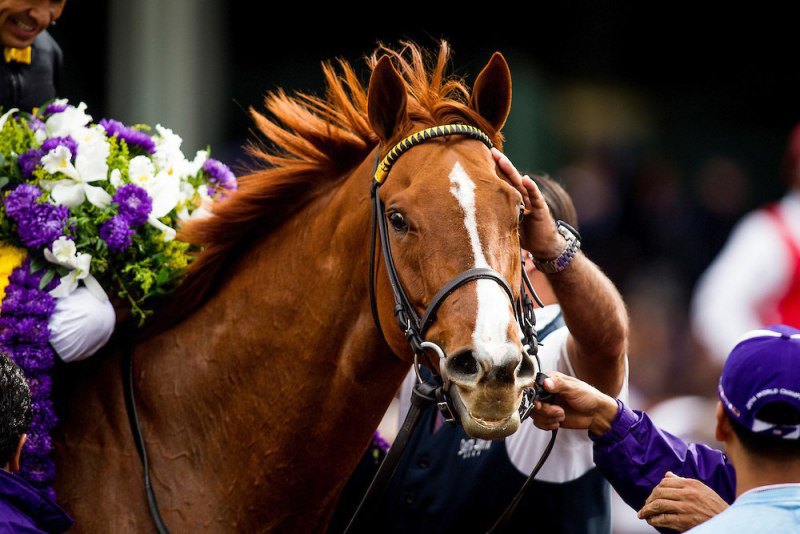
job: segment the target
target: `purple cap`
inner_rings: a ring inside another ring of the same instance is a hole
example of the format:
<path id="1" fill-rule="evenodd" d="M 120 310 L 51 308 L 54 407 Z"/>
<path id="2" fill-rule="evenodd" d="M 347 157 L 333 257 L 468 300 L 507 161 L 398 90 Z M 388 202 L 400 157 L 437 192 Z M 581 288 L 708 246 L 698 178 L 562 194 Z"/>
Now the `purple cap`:
<path id="1" fill-rule="evenodd" d="M 787 439 L 800 439 L 800 424 L 777 424 L 758 419 L 759 412 L 764 406 L 776 402 L 782 402 L 794 407 L 800 414 L 800 330 L 784 325 L 775 325 L 748 332 L 733 349 L 725 362 L 718 388 L 719 397 L 728 415 L 748 430 Z"/>

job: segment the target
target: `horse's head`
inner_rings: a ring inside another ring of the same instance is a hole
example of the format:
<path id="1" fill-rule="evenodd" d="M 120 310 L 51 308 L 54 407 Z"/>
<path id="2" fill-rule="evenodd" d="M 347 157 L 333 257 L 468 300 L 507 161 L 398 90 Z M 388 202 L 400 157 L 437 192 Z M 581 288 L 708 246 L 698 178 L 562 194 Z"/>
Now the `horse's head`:
<path id="1" fill-rule="evenodd" d="M 400 156 L 378 193 L 384 204 L 391 250 L 399 279 L 413 308 L 421 318 L 439 290 L 466 271 L 477 268 L 493 269 L 508 283 L 516 299 L 521 285 L 519 225 L 523 208 L 520 195 L 499 173 L 488 147 L 480 141 L 459 134 L 427 140 Z M 485 277 L 458 286 L 442 303 L 423 337 L 441 347 L 446 357 L 440 360 L 432 350 L 425 354 L 450 385 L 449 392 L 464 429 L 472 436 L 491 439 L 507 436 L 518 428 L 520 421 L 518 409 L 524 389 L 534 382 L 533 360 L 523 349 L 512 302 L 501 282 Z M 368 92 L 368 116 L 372 127 L 381 140 L 381 156 L 399 140 L 430 125 L 421 119 L 419 98 L 386 56 L 375 64 Z M 454 109 L 452 122 L 464 122 L 464 117 L 472 117 L 474 125 L 496 134 L 504 124 L 510 110 L 511 82 L 509 69 L 501 54 L 495 54 L 476 80 L 469 103 Z M 391 292 L 384 273 L 377 277 L 379 315 L 388 342 L 394 352 L 412 360 L 413 354 L 393 318 Z"/>

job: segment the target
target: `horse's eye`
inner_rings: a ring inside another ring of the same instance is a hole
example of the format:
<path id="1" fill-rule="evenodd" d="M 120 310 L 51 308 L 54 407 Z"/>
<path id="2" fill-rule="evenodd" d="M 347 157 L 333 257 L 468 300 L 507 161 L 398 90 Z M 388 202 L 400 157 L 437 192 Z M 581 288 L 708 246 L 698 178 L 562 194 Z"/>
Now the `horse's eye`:
<path id="1" fill-rule="evenodd" d="M 525 210 L 524 206 L 520 206 L 519 209 L 518 222 L 521 224 L 523 222 L 524 216 L 524 210 Z"/>
<path id="2" fill-rule="evenodd" d="M 408 229 L 408 224 L 402 214 L 398 212 L 391 212 L 388 216 L 389 221 L 393 228 L 398 232 L 406 232 Z"/>

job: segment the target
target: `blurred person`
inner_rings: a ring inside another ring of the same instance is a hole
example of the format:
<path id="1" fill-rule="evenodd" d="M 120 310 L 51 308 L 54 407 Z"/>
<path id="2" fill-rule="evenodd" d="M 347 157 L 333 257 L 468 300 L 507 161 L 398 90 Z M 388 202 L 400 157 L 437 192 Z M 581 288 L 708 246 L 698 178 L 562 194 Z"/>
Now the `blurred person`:
<path id="1" fill-rule="evenodd" d="M 0 105 L 6 110 L 13 108 L 29 111 L 56 97 L 62 68 L 62 50 L 46 30 L 50 26 L 54 25 L 62 13 L 67 0 L 0 0 L 0 41 L 4 48 L 4 56 L 0 66 Z"/>
<path id="2" fill-rule="evenodd" d="M 557 404 L 537 404 L 534 415 L 537 426 L 544 429 L 556 428 L 587 429 L 594 444 L 594 461 L 624 500 L 652 525 L 681 531 L 742 533 L 759 532 L 797 532 L 800 527 L 800 330 L 786 325 L 776 325 L 747 332 L 735 346 L 725 362 L 719 382 L 715 437 L 725 444 L 726 453 L 700 444 L 690 444 L 656 427 L 645 413 L 631 410 L 621 401 L 604 394 L 579 379 L 554 371 L 544 383 L 545 390 L 557 395 Z"/>
<path id="3" fill-rule="evenodd" d="M 19 533 L 50 532 L 64 532 L 71 527 L 72 521 L 61 508 L 44 493 L 39 491 L 15 474 L 19 469 L 22 450 L 32 418 L 31 397 L 29 389 L 20 369 L 6 355 L 0 354 L 0 466 L 0 532 Z"/>
<path id="4" fill-rule="evenodd" d="M 763 324 L 781 323 L 800 327 L 800 123 L 792 131 L 784 158 L 783 176 L 789 191 L 780 201 L 767 205 L 748 214 L 736 225 L 723 249 L 699 280 L 693 297 L 691 312 L 694 334 L 720 365 L 735 343 L 739 333 L 753 329 Z"/>
<path id="5" fill-rule="evenodd" d="M 500 169 L 522 195 L 526 209 L 520 244 L 531 253 L 524 264 L 545 307 L 535 310 L 541 365 L 584 378 L 602 390 L 625 397 L 627 389 L 627 315 L 620 294 L 600 270 L 578 250 L 577 240 L 554 222 L 559 219 L 574 227 L 578 221 L 571 198 L 557 183 L 547 178 L 522 176 L 504 155 L 492 150 Z M 542 455 L 551 435 L 526 423 L 516 433 L 502 440 L 488 441 L 469 437 L 460 426 L 443 424 L 436 406 L 430 406 L 423 414 L 386 491 L 371 514 L 358 519 L 359 531 L 390 532 L 478 532 L 489 528 L 506 509 Z M 512 530 L 533 524 L 543 531 L 587 533 L 610 531 L 610 489 L 592 462 L 591 443 L 585 432 L 567 430 L 558 434 L 553 451 L 518 506 L 508 526 Z M 415 373 L 410 371 L 400 391 L 401 413 L 408 411 Z M 354 504 L 340 503 L 339 519 L 334 520 L 331 530 L 335 531 L 342 515 L 351 515 Z M 567 258 L 567 252 L 576 254 L 562 263 L 557 273 L 554 267 L 557 258 Z"/>

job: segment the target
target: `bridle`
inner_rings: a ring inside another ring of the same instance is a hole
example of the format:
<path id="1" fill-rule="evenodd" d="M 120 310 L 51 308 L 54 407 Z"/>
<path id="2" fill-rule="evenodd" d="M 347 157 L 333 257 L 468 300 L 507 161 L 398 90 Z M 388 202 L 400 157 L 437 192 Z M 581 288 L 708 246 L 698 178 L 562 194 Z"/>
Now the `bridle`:
<path id="1" fill-rule="evenodd" d="M 378 313 L 375 293 L 376 275 L 376 233 L 379 239 L 388 278 L 394 301 L 394 315 L 414 354 L 414 368 L 419 382 L 423 382 L 419 372 L 420 361 L 424 360 L 442 387 L 436 389 L 437 404 L 446 421 L 455 421 L 456 417 L 448 396 L 449 382 L 444 365 L 446 355 L 443 349 L 435 343 L 425 339 L 425 334 L 436 319 L 436 313 L 448 297 L 464 285 L 475 280 L 486 279 L 494 281 L 502 288 L 512 304 L 517 322 L 523 334 L 522 347 L 537 360 L 537 368 L 540 372 L 533 302 L 525 291 L 525 287 L 536 297 L 523 265 L 520 297 L 515 299 L 510 286 L 500 273 L 490 268 L 472 268 L 461 273 L 443 286 L 433 297 L 421 317 L 412 306 L 399 278 L 392 254 L 384 206 L 379 194 L 379 189 L 385 182 L 394 164 L 408 150 L 432 139 L 455 135 L 467 136 L 480 141 L 490 149 L 494 146 L 486 133 L 473 126 L 462 124 L 455 124 L 428 128 L 412 134 L 395 145 L 383 159 L 379 159 L 381 151 L 377 150 L 375 167 L 371 189 L 372 209 L 372 231 L 370 257 L 370 297 L 373 319 L 381 335 L 385 340 Z M 533 405 L 532 396 L 525 393 L 520 411 L 521 418 L 527 417 Z M 431 363 L 426 350 L 432 350 L 439 358 L 439 373 Z"/>
<path id="2" fill-rule="evenodd" d="M 523 350 L 536 359 L 537 369 L 534 386 L 524 390 L 520 407 L 520 423 L 529 417 L 536 400 L 551 402 L 553 396 L 544 390 L 543 383 L 545 378 L 538 355 L 538 341 L 532 300 L 526 292 L 526 287 L 540 307 L 544 304 L 538 299 L 524 268 L 524 256 L 520 254 L 522 279 L 520 297 L 515 299 L 508 283 L 499 272 L 486 268 L 474 268 L 463 272 L 444 285 L 432 298 L 420 319 L 406 294 L 398 275 L 392 255 L 384 207 L 378 191 L 387 178 L 392 167 L 402 154 L 414 147 L 431 139 L 453 135 L 464 135 L 478 140 L 491 149 L 493 144 L 487 135 L 476 127 L 463 124 L 455 124 L 429 128 L 415 133 L 396 144 L 381 161 L 378 146 L 371 190 L 372 208 L 372 221 L 370 255 L 370 300 L 374 322 L 382 338 L 386 341 L 378 313 L 375 288 L 376 276 L 376 237 L 380 237 L 380 244 L 394 301 L 393 311 L 399 327 L 404 334 L 414 354 L 414 368 L 417 379 L 411 398 L 410 408 L 391 447 L 346 527 L 345 534 L 356 530 L 361 511 L 369 507 L 373 498 L 387 487 L 398 465 L 404 450 L 420 418 L 422 411 L 434 402 L 446 421 L 456 422 L 456 412 L 452 407 L 448 392 L 450 386 L 444 366 L 446 355 L 443 349 L 433 342 L 425 340 L 425 334 L 436 318 L 436 312 L 448 297 L 465 284 L 480 279 L 493 280 L 502 287 L 512 304 L 517 322 L 521 329 Z M 557 433 L 556 429 L 538 462 L 515 497 L 488 531 L 494 533 L 505 528 L 524 494 L 552 451 Z M 434 383 L 423 381 L 418 368 L 423 357 L 434 377 Z M 426 355 L 428 349 L 433 350 L 439 358 L 439 374 Z"/>

